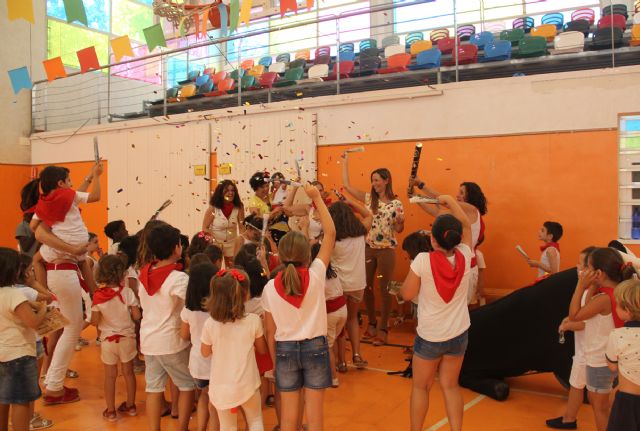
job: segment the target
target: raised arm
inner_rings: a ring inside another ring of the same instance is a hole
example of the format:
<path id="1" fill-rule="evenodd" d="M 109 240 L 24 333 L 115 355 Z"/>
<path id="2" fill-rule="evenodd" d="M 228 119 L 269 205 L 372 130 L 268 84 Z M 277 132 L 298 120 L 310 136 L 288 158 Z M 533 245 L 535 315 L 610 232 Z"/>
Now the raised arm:
<path id="1" fill-rule="evenodd" d="M 568 318 L 572 321 L 584 321 L 596 315 L 607 311 L 611 312 L 611 305 L 609 299 L 606 295 L 596 295 L 590 298 L 586 301 L 584 306 L 580 305 L 585 290 L 591 291 L 596 289 L 591 288 L 596 279 L 595 271 L 584 270 L 578 272 L 578 283 L 570 302 Z"/>
<path id="2" fill-rule="evenodd" d="M 349 205 L 362 217 L 361 221 L 368 232 L 371 227 L 373 219 L 373 214 L 369 209 L 359 202 L 349 198 L 348 196 L 344 196 L 344 201 Z"/>
<path id="3" fill-rule="evenodd" d="M 304 186 L 306 195 L 310 197 L 315 205 L 318 213 L 323 232 L 323 240 L 319 251 L 317 257 L 319 259 L 324 263 L 325 267 L 328 267 L 335 243 L 336 231 L 335 226 L 324 201 L 323 201 L 317 188 L 309 184 Z"/>
<path id="4" fill-rule="evenodd" d="M 349 178 L 348 165 L 348 153 L 344 151 L 343 156 L 343 163 L 342 176 L 344 189 L 356 199 L 362 202 L 364 202 L 366 194 L 364 191 L 357 189 L 351 185 Z"/>
<path id="5" fill-rule="evenodd" d="M 101 164 L 96 164 L 92 169 L 92 171 L 90 175 L 89 182 L 93 184 L 92 188 L 87 200 L 88 203 L 99 201 L 101 196 L 100 177 L 103 171 L 103 168 Z"/>
<path id="6" fill-rule="evenodd" d="M 438 198 L 440 205 L 449 210 L 453 216 L 459 220 L 462 224 L 463 230 L 461 243 L 466 244 L 470 249 L 472 244 L 471 237 L 471 232 L 469 219 L 464 211 L 460 206 L 456 200 L 452 197 L 448 195 L 439 195 Z"/>

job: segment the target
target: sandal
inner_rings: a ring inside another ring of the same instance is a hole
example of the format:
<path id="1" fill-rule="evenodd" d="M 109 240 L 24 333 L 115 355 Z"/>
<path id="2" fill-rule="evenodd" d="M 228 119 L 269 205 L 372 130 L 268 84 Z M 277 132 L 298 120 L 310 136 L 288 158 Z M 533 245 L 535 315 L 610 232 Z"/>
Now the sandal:
<path id="1" fill-rule="evenodd" d="M 347 373 L 348 369 L 346 362 L 341 362 L 337 364 L 336 369 L 339 373 Z"/>
<path id="2" fill-rule="evenodd" d="M 358 369 L 363 369 L 367 367 L 368 366 L 368 362 L 362 358 L 362 356 L 358 353 L 357 353 L 353 355 L 353 357 L 352 361 L 354 366 Z"/>
<path id="3" fill-rule="evenodd" d="M 373 339 L 372 345 L 375 346 L 382 346 L 386 344 L 387 344 L 388 332 L 388 330 L 380 329 L 379 332 L 380 333 L 384 332 L 384 337 L 380 334 Z"/>
<path id="4" fill-rule="evenodd" d="M 48 419 L 43 418 L 40 416 L 36 417 L 33 417 L 30 422 L 29 426 L 29 430 L 32 431 L 49 428 L 53 426 L 53 421 Z"/>
<path id="5" fill-rule="evenodd" d="M 362 338 L 366 340 L 366 339 L 370 339 L 375 338 L 377 334 L 376 325 L 374 324 L 369 324 L 366 331 L 363 333 Z"/>
<path id="6" fill-rule="evenodd" d="M 115 410 L 111 411 L 108 411 L 108 409 L 105 409 L 102 414 L 103 418 L 111 422 L 117 421 L 118 418 Z"/>
<path id="7" fill-rule="evenodd" d="M 78 378 L 79 376 L 78 372 L 74 370 L 68 369 L 66 372 L 66 377 L 69 378 Z"/>

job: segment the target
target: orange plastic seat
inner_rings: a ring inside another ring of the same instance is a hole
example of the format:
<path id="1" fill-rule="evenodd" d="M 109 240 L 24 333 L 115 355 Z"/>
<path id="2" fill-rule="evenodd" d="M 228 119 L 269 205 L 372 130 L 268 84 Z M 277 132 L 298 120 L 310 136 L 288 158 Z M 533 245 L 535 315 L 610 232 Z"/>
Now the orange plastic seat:
<path id="1" fill-rule="evenodd" d="M 303 50 L 296 52 L 295 57 L 296 61 L 298 59 L 303 59 L 307 61 L 311 60 L 310 59 L 310 50 L 306 49 L 307 50 Z"/>
<path id="2" fill-rule="evenodd" d="M 634 24 L 632 28 L 631 33 L 630 46 L 640 46 L 640 24 Z"/>
<path id="3" fill-rule="evenodd" d="M 235 85 L 235 80 L 232 78 L 225 78 L 218 83 L 216 90 L 204 94 L 205 97 L 211 97 L 220 96 L 225 94 L 229 91 L 233 90 Z"/>
<path id="4" fill-rule="evenodd" d="M 180 91 L 179 99 L 182 99 L 190 97 L 196 94 L 196 92 L 197 88 L 195 84 L 188 84 L 184 86 L 183 86 Z"/>
<path id="5" fill-rule="evenodd" d="M 215 86 L 218 86 L 218 83 L 223 80 L 227 78 L 227 72 L 225 71 L 220 71 L 222 72 L 215 73 L 211 78 L 211 79 Z"/>
<path id="6" fill-rule="evenodd" d="M 248 75 L 256 77 L 258 77 L 264 73 L 265 72 L 265 68 L 264 65 L 258 64 L 259 65 L 255 65 L 248 71 Z"/>
<path id="7" fill-rule="evenodd" d="M 406 71 L 411 60 L 411 54 L 405 53 L 401 53 L 390 56 L 387 60 L 387 68 L 378 69 L 377 73 L 381 74 L 385 74 L 401 72 Z"/>
<path id="8" fill-rule="evenodd" d="M 552 24 L 544 24 L 533 28 L 530 33 L 531 36 L 538 36 L 545 37 L 548 42 L 552 42 L 557 34 L 557 29 L 556 25 Z"/>
<path id="9" fill-rule="evenodd" d="M 428 50 L 432 48 L 433 47 L 433 43 L 429 40 L 418 40 L 411 45 L 410 50 L 410 55 L 413 57 L 417 56 L 420 52 Z"/>
<path id="10" fill-rule="evenodd" d="M 249 59 L 242 61 L 240 65 L 240 68 L 244 70 L 248 70 L 252 68 L 254 65 L 254 60 L 252 59 Z"/>

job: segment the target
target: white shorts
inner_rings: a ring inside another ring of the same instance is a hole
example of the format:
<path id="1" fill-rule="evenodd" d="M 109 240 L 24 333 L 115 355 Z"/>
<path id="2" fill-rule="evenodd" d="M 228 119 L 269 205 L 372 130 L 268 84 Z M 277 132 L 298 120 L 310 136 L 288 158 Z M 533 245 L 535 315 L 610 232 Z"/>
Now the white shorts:
<path id="1" fill-rule="evenodd" d="M 104 364 L 109 365 L 117 365 L 118 362 L 125 363 L 129 362 L 135 358 L 137 354 L 136 341 L 135 337 L 124 337 L 119 339 L 119 342 L 102 339 L 101 348 L 101 359 Z"/>
<path id="2" fill-rule="evenodd" d="M 46 245 L 47 244 L 43 244 L 39 250 L 42 257 L 46 262 L 52 263 L 58 260 L 69 260 L 78 262 L 86 260 L 84 255 L 79 256 L 70 254 L 53 248 Z"/>
<path id="3" fill-rule="evenodd" d="M 573 358 L 573 362 L 569 379 L 569 382 L 571 386 L 577 389 L 584 389 L 586 386 L 586 362 L 583 358 L 579 358 L 575 356 Z"/>
<path id="4" fill-rule="evenodd" d="M 342 331 L 345 325 L 347 318 L 347 309 L 346 304 L 339 309 L 333 312 L 327 314 L 327 326 L 328 324 L 327 339 L 329 348 L 333 347 L 335 341 L 337 337 Z"/>
<path id="5" fill-rule="evenodd" d="M 92 300 L 88 292 L 87 292 L 83 289 L 82 288 L 81 293 L 81 294 L 84 306 L 85 321 L 88 322 L 92 321 L 91 320 L 92 310 Z"/>

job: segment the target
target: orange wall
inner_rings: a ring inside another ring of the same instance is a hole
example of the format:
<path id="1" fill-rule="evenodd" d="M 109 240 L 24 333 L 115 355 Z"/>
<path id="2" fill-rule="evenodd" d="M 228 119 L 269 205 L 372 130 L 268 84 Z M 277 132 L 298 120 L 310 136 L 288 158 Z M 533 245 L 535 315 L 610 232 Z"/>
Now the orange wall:
<path id="1" fill-rule="evenodd" d="M 580 250 L 589 245 L 607 246 L 608 241 L 617 237 L 617 131 L 596 131 L 592 132 L 538 134 L 532 135 L 435 140 L 423 141 L 419 176 L 439 192 L 455 195 L 461 182 L 474 181 L 481 186 L 489 202 L 486 224 L 486 242 L 481 246 L 487 262 L 487 289 L 513 289 L 525 286 L 537 275 L 514 249 L 518 243 L 533 257 L 539 258 L 538 230 L 545 220 L 556 220 L 564 226 L 564 235 L 561 241 L 561 267 L 565 269 L 575 264 Z M 353 185 L 363 190 L 370 188 L 369 174 L 374 168 L 387 167 L 392 172 L 394 189 L 404 203 L 407 221 L 400 242 L 407 234 L 419 229 L 429 229 L 433 219 L 417 206 L 408 204 L 406 193 L 411 159 L 415 145 L 413 141 L 364 145 L 367 151 L 350 155 L 350 177 Z M 340 155 L 347 146 L 329 146 L 318 148 L 318 179 L 328 188 L 341 187 L 341 172 Z M 409 267 L 406 255 L 399 249 L 394 279 L 403 280 Z"/>
<path id="2" fill-rule="evenodd" d="M 31 166 L 20 165 L 0 164 L 0 182 L 3 191 L 2 194 L 5 207 L 0 212 L 0 246 L 17 249 L 17 240 L 15 240 L 15 230 L 17 225 L 22 219 L 22 212 L 20 209 L 20 192 L 22 188 L 30 179 Z"/>

